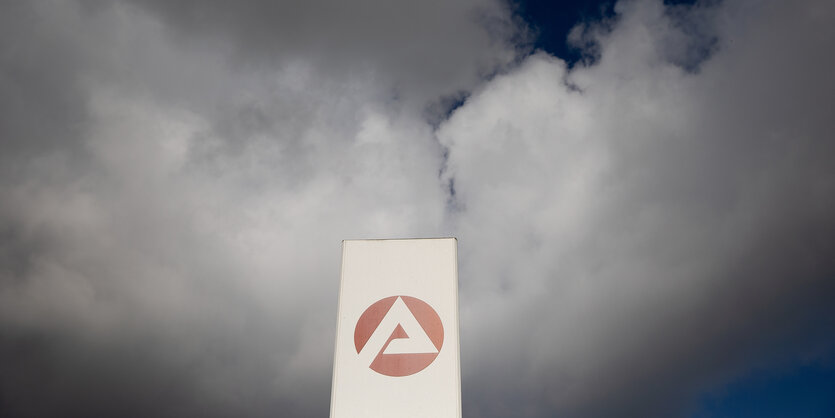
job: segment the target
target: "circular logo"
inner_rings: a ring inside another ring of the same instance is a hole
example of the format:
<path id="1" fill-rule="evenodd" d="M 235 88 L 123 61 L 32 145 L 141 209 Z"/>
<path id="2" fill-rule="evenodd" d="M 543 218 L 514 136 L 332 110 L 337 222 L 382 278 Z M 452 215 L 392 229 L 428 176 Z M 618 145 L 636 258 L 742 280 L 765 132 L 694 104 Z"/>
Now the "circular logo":
<path id="1" fill-rule="evenodd" d="M 423 370 L 433 362 L 440 352 L 444 337 L 443 325 L 439 316 L 431 306 L 422 300 L 408 296 L 390 296 L 374 303 L 365 310 L 358 320 L 355 328 L 354 339 L 356 350 L 362 361 L 367 361 L 371 369 L 383 375 L 397 377 L 408 376 Z"/>

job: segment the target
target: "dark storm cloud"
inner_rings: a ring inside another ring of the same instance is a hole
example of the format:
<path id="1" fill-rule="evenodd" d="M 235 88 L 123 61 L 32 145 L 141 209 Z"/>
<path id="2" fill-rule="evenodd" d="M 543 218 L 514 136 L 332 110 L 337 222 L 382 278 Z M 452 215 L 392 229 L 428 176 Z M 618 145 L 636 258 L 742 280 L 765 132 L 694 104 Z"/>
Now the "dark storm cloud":
<path id="1" fill-rule="evenodd" d="M 3 204 L 0 209 L 0 287 L 21 281 L 31 273 L 31 267 L 38 255 L 54 245 L 50 236 L 43 233 L 31 233 L 15 221 L 13 212 L 20 209 L 15 198 L 6 193 L 10 187 L 29 181 L 34 165 L 49 166 L 48 173 L 37 181 L 47 182 L 78 173 L 77 165 L 85 161 L 85 152 L 78 147 L 87 123 L 87 114 L 83 106 L 85 96 L 78 79 L 80 69 L 84 66 L 85 54 L 71 35 L 74 28 L 59 16 L 35 5 L 23 2 L 12 2 L 4 6 L 4 11 L 0 16 L 0 136 L 3 150 L 0 154 L 0 187 L 3 191 Z M 50 27 L 40 31 L 32 31 L 42 26 Z"/>
<path id="2" fill-rule="evenodd" d="M 834 104 L 832 4 L 824 1 L 737 1 L 669 7 L 650 0 L 619 3 L 615 20 L 573 32 L 596 57 L 594 65 L 567 70 L 563 61 L 538 53 L 510 68 L 524 44 L 524 30 L 499 2 L 16 2 L 0 13 L 0 132 L 3 144 L 0 215 L 0 416 L 324 416 L 328 407 L 341 238 L 457 235 L 460 240 L 462 346 L 465 416 L 682 416 L 696 394 L 756 367 L 812 360 L 832 346 L 835 233 L 835 189 L 831 165 Z M 468 99 L 439 126 L 437 117 L 463 96 Z"/>
<path id="3" fill-rule="evenodd" d="M 71 35 L 74 28 L 67 26 L 59 17 L 24 2 L 11 2 L 3 6 L 4 11 L 0 17 L 0 100 L 0 137 L 3 141 L 4 151 L 1 156 L 3 181 L 19 174 L 22 168 L 17 159 L 33 157 L 55 149 L 72 150 L 83 130 L 87 118 L 82 105 L 85 94 L 79 89 L 77 76 L 79 69 L 84 66 L 84 52 L 74 43 Z M 31 30 L 46 24 L 53 26 L 39 33 Z"/>
<path id="4" fill-rule="evenodd" d="M 319 416 L 327 413 L 331 355 L 340 240 L 348 236 L 418 235 L 437 230 L 444 209 L 437 174 L 442 152 L 423 120 L 389 105 L 391 87 L 378 87 L 374 76 L 332 73 L 288 52 L 274 69 L 269 57 L 252 67 L 235 61 L 243 52 L 170 39 L 180 31 L 139 8 L 119 3 L 28 2 L 15 4 L 3 14 L 2 87 L 3 176 L 0 185 L 0 275 L 0 416 L 126 415 L 131 416 Z"/>
<path id="5" fill-rule="evenodd" d="M 452 95 L 471 88 L 484 76 L 509 63 L 516 57 L 517 49 L 524 47 L 526 32 L 511 17 L 506 3 L 497 0 L 433 1 L 389 1 L 371 0 L 344 2 L 325 0 L 272 1 L 250 0 L 233 3 L 224 2 L 135 0 L 134 3 L 168 21 L 175 33 L 191 41 L 220 43 L 232 47 L 237 58 L 247 63 L 275 62 L 280 64 L 299 59 L 310 61 L 324 74 L 341 77 L 351 73 L 372 73 L 376 82 L 390 94 L 406 100 L 433 101 L 444 95 Z"/>

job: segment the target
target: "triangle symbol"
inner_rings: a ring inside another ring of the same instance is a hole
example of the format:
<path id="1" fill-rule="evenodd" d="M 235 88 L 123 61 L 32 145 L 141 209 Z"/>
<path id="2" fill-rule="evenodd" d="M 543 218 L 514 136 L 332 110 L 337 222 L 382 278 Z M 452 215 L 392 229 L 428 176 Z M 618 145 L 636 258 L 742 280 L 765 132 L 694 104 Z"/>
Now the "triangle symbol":
<path id="1" fill-rule="evenodd" d="M 406 332 L 403 328 L 401 324 L 398 323 L 398 324 L 396 328 L 392 333 L 389 340 L 404 338 L 409 338 L 408 334 Z"/>
<path id="2" fill-rule="evenodd" d="M 383 354 L 438 353 L 437 349 L 421 325 L 417 320 L 401 298 L 399 296 L 384 319 L 383 324 L 389 320 L 396 323 L 387 343 L 383 350 Z"/>

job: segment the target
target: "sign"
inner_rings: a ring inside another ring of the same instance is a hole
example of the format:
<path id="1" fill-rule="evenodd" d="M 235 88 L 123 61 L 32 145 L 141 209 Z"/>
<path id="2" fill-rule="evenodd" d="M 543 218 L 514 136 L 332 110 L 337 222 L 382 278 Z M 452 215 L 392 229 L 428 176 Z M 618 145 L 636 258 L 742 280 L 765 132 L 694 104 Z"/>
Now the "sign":
<path id="1" fill-rule="evenodd" d="M 331 418 L 358 417 L 423 417 L 452 418 L 461 416 L 457 288 L 457 241 L 453 239 L 344 240 L 331 403 Z"/>

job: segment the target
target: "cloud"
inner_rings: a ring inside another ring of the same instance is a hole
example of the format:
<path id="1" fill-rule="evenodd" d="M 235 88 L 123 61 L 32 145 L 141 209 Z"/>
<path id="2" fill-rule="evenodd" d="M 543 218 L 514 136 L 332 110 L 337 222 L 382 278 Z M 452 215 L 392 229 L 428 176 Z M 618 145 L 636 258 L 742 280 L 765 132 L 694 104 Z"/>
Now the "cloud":
<path id="1" fill-rule="evenodd" d="M 0 17 L 0 130 L 4 151 L 0 158 L 0 409 L 4 416 L 110 415 L 131 416 L 314 416 L 327 414 L 341 238 L 457 235 L 459 239 L 465 415 L 470 416 L 632 415 L 664 416 L 684 414 L 696 394 L 752 368 L 813 359 L 830 346 L 833 319 L 833 184 L 830 165 L 833 99 L 832 6 L 825 2 L 730 2 L 674 8 L 650 0 L 619 2 L 614 21 L 575 30 L 576 42 L 593 48 L 595 63 L 572 68 L 541 51 L 517 62 L 527 32 L 502 3 L 488 2 L 323 3 L 247 2 L 236 5 L 151 2 L 18 3 Z M 445 120 L 448 102 L 469 97 Z"/>
<path id="2" fill-rule="evenodd" d="M 21 6 L 16 16 L 30 16 L 40 27 L 22 18 L 5 26 L 17 44 L 4 47 L 3 88 L 22 91 L 2 98 L 13 124 L 4 126 L 4 175 L 2 179 L 2 272 L 0 306 L 3 374 L 0 386 L 3 415 L 247 415 L 323 415 L 327 410 L 338 273 L 340 240 L 348 237 L 436 235 L 442 221 L 445 197 L 437 179 L 443 152 L 423 118 L 387 105 L 372 79 L 310 75 L 303 60 L 283 66 L 281 71 L 241 67 L 224 51 L 172 44 L 160 21 L 128 4 L 91 7 L 34 3 Z M 41 44 L 52 45 L 66 55 L 40 55 Z M 70 120 L 43 115 L 54 107 L 74 117 Z M 45 79 L 62 81 L 39 95 Z M 68 103 L 50 103 L 65 95 Z M 16 69 L 35 68 L 34 74 Z"/>
<path id="3" fill-rule="evenodd" d="M 528 33 L 512 16 L 506 2 L 494 0 L 470 0 L 451 2 L 434 0 L 421 2 L 369 0 L 354 2 L 338 2 L 327 0 L 279 2 L 252 0 L 231 4 L 222 1 L 204 2 L 187 1 L 174 3 L 154 0 L 134 0 L 135 4 L 169 23 L 173 33 L 185 42 L 221 44 L 230 49 L 235 56 L 249 63 L 264 63 L 280 67 L 301 59 L 314 65 L 308 70 L 327 77 L 345 78 L 349 74 L 370 74 L 377 86 L 407 103 L 433 101 L 447 95 L 456 96 L 470 89 L 485 76 L 511 63 L 525 47 Z"/>
<path id="4" fill-rule="evenodd" d="M 695 71 L 668 51 L 690 44 L 678 21 L 658 2 L 619 2 L 617 21 L 610 30 L 591 30 L 600 52 L 597 64 L 568 71 L 564 63 L 541 53 L 533 56 L 512 73 L 486 84 L 438 130 L 440 141 L 450 149 L 446 178 L 455 184 L 458 213 L 454 214 L 461 244 L 463 295 L 470 300 L 462 314 L 465 384 L 471 397 L 466 404 L 472 415 L 537 416 L 673 416 L 682 415 L 700 389 L 763 362 L 796 360 L 802 351 L 833 343 L 824 330 L 831 327 L 834 265 L 826 255 L 833 250 L 833 185 L 827 156 L 834 150 L 829 135 L 835 126 L 824 110 L 832 107 L 830 71 L 835 60 L 823 51 L 834 33 L 817 14 L 832 15 L 833 9 L 820 3 L 794 4 L 729 2 L 712 11 L 719 48 Z M 812 69 L 794 48 L 796 44 L 811 54 Z M 707 12 L 694 5 L 697 17 Z"/>

